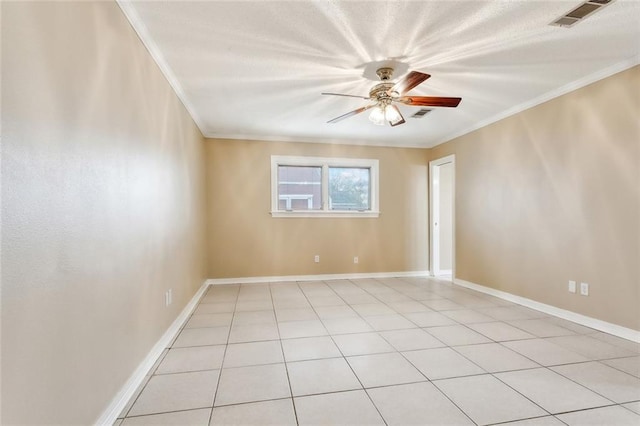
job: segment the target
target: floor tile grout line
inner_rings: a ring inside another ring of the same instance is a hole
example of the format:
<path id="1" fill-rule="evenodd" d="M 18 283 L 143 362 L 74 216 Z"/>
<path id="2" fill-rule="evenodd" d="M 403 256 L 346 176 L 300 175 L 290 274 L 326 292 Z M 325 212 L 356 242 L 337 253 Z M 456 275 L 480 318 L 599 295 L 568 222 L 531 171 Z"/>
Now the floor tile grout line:
<path id="1" fill-rule="evenodd" d="M 566 425 L 567 423 L 563 422 L 562 420 L 558 419 L 553 415 L 541 415 L 543 416 L 528 417 L 528 418 L 516 420 L 517 421 L 524 421 L 531 420 L 540 419 L 548 417 L 552 417 L 557 420 Z M 507 421 L 495 423 L 491 423 L 484 426 L 495 426 L 508 425 L 515 421 L 512 420 L 507 420 Z"/>
<path id="2" fill-rule="evenodd" d="M 473 346 L 471 345 L 459 345 L 451 346 L 449 345 L 448 347 L 483 370 L 490 374 L 494 374 L 488 371 L 480 365 L 474 361 L 468 356 L 456 349 L 462 346 Z M 529 360 L 538 366 L 543 366 L 536 361 L 531 359 L 504 345 L 502 345 L 500 341 L 492 341 L 493 342 L 485 343 L 481 343 L 476 345 L 487 344 L 496 344 L 505 349 L 523 357 Z M 526 370 L 534 368 L 539 368 L 537 367 L 533 367 L 529 368 L 510 370 L 513 371 Z"/>
<path id="3" fill-rule="evenodd" d="M 593 410 L 618 406 L 620 406 L 623 404 L 615 403 L 611 403 L 613 404 L 600 405 L 572 410 L 569 410 L 556 413 L 550 415 L 556 416 L 560 416 L 561 415 L 588 411 Z"/>
<path id="4" fill-rule="evenodd" d="M 593 338 L 587 334 L 581 335 L 583 334 L 575 334 L 577 335 L 559 336 L 543 337 L 540 338 L 549 341 L 555 345 L 560 347 L 566 350 L 580 355 L 591 360 L 603 360 L 623 358 L 634 356 L 640 356 L 640 352 L 633 355 L 618 356 L 609 358 L 610 357 L 596 359 L 590 358 L 585 355 L 580 354 L 572 349 L 559 344 L 549 340 L 556 339 L 576 337 L 590 337 L 591 339 L 598 340 Z M 624 350 L 631 353 L 634 352 L 627 349 L 618 347 L 614 345 L 610 344 L 606 342 L 599 341 L 599 343 L 605 344 L 609 346 L 613 347 L 619 350 Z"/>
<path id="5" fill-rule="evenodd" d="M 365 316 L 352 307 L 356 314 L 360 319 L 364 321 L 371 326 L 367 320 L 366 320 Z M 400 316 L 404 317 L 405 316 L 395 310 L 386 303 L 381 301 L 379 302 L 383 304 Z M 420 328 L 420 326 L 412 322 L 412 321 L 405 317 L 405 319 L 406 319 L 414 324 L 419 328 Z M 364 290 L 366 292 L 375 298 L 375 295 L 372 294 Z M 381 332 L 380 331 L 374 329 L 373 331 L 377 333 Z M 351 307 L 351 304 L 346 304 Z M 383 330 L 386 331 L 391 331 L 389 330 Z"/>
<path id="6" fill-rule="evenodd" d="M 157 373 L 152 376 L 171 376 L 183 374 L 188 374 L 205 372 L 212 371 L 217 371 L 221 372 L 223 368 L 219 367 L 221 368 L 215 368 L 203 369 L 193 370 L 177 371 L 166 373 Z"/>
<path id="7" fill-rule="evenodd" d="M 490 375 L 529 401 L 544 411 L 551 415 L 554 415 L 543 407 L 538 404 L 527 396 L 523 394 L 502 380 L 493 373 L 488 372 L 486 373 Z M 462 356 L 467 359 L 475 365 L 476 365 L 484 371 L 487 371 L 480 366 L 464 355 L 455 350 L 450 344 L 446 346 L 458 353 Z M 500 342 L 493 339 L 488 336 L 483 335 L 494 343 L 500 344 Z M 464 326 L 472 331 L 477 333 L 479 332 L 469 327 L 466 327 L 466 325 L 462 324 Z M 521 339 L 524 340 L 532 340 L 530 339 Z M 542 366 L 543 369 L 548 367 Z M 513 370 L 516 371 L 523 371 L 521 370 Z M 500 320 L 496 321 L 505 322 Z M 533 362 L 538 363 L 532 360 Z M 589 390 L 591 389 L 586 388 Z M 549 370 L 552 371 L 554 370 Z"/>
<path id="8" fill-rule="evenodd" d="M 254 400 L 238 402 L 230 403 L 226 403 L 212 407 L 215 409 L 226 407 L 231 407 L 244 406 L 253 404 L 270 402 L 277 401 L 291 401 L 293 406 L 293 397 L 289 396 L 288 397 L 262 398 Z M 246 425 L 249 426 L 251 425 Z"/>
<path id="9" fill-rule="evenodd" d="M 407 358 L 406 357 L 402 352 L 400 352 L 401 356 L 402 356 L 415 368 L 428 380 L 433 383 L 435 388 L 446 398 L 462 413 L 471 421 L 475 424 L 477 424 L 471 417 L 468 413 L 463 410 L 462 407 L 458 406 L 451 398 L 430 379 Z M 457 376 L 459 377 L 463 377 L 478 376 L 482 375 L 489 374 L 486 370 L 469 359 L 465 357 L 462 355 L 465 359 L 467 359 L 479 368 L 480 368 L 480 370 L 485 372 L 486 373 L 476 375 L 462 376 Z M 445 347 L 448 348 L 452 350 L 457 353 L 459 353 L 449 345 Z M 442 379 L 439 380 L 448 380 L 444 378 Z M 451 379 L 456 379 L 454 378 L 448 378 Z M 546 412 L 547 411 L 543 409 L 543 411 L 545 411 Z M 382 336 L 383 338 L 384 340 L 384 336 Z M 492 343 L 496 343 L 498 342 L 494 342 Z"/>
<path id="10" fill-rule="evenodd" d="M 621 403 L 623 404 L 618 404 L 618 405 L 627 410 L 639 416 L 640 416 L 640 413 L 637 412 L 626 406 L 627 404 L 631 404 L 629 403 Z M 640 398 L 638 401 L 632 401 L 635 402 L 640 402 Z"/>
<path id="11" fill-rule="evenodd" d="M 502 380 L 494 374 L 491 374 L 492 377 L 502 383 L 509 388 L 529 401 L 533 404 L 541 409 L 550 415 L 554 415 L 552 413 L 542 406 L 531 399 L 531 398 L 519 391 L 509 384 Z M 545 368 L 547 367 L 542 367 Z"/>
<path id="12" fill-rule="evenodd" d="M 343 389 L 327 392 L 319 392 L 315 393 L 298 395 L 293 397 L 294 399 L 299 398 L 304 398 L 317 396 L 328 395 L 343 393 L 362 391 L 368 389 L 386 388 L 387 387 L 398 386 L 396 385 L 387 385 L 383 386 L 379 386 L 374 388 L 359 388 Z M 425 380 L 420 382 L 415 382 L 410 384 L 425 383 Z"/>
<path id="13" fill-rule="evenodd" d="M 211 424 L 213 417 L 213 412 L 215 408 L 215 404 L 218 393 L 220 389 L 220 384 L 223 373 L 223 368 L 225 360 L 231 334 L 233 327 L 233 321 L 235 314 L 235 307 L 234 312 L 232 316 L 231 324 L 229 325 L 229 329 L 227 337 L 227 342 L 224 350 L 219 373 L 217 380 L 213 399 L 211 404 L 212 406 L 208 424 Z M 235 300 L 235 304 L 236 306 L 240 290 L 238 289 Z"/>
<path id="14" fill-rule="evenodd" d="M 584 361 L 570 362 L 561 363 L 557 364 L 553 363 L 548 365 L 545 365 L 537 361 L 523 353 L 520 352 L 502 343 L 506 342 L 496 342 L 505 348 L 510 350 L 530 360 L 535 363 L 536 363 L 542 367 L 550 367 L 566 365 L 574 364 L 578 363 L 591 362 L 588 359 Z M 567 351 L 575 355 L 580 356 L 581 355 L 571 351 Z M 528 340 L 543 340 L 538 338 L 539 339 L 525 339 Z M 512 341 L 506 341 L 509 342 L 514 342 Z M 559 346 L 558 344 L 554 346 Z M 554 344 L 551 341 L 550 343 Z M 561 347 L 559 348 L 566 349 Z"/>
<path id="15" fill-rule="evenodd" d="M 566 336 L 577 335 L 577 333 L 564 327 L 557 325 L 554 326 L 567 330 L 570 334 L 566 334 L 555 336 L 544 336 L 546 337 L 557 337 Z M 518 327 L 518 325 L 511 324 L 506 321 L 504 322 L 506 322 L 510 325 L 528 333 L 533 334 L 533 333 L 521 327 Z M 510 322 L 521 321 L 538 321 L 542 320 L 540 319 L 534 318 L 536 319 L 520 320 L 509 320 Z M 540 336 L 536 335 L 537 338 L 542 338 L 543 336 Z"/>
<path id="16" fill-rule="evenodd" d="M 463 354 L 456 350 L 457 353 L 460 353 L 460 355 L 468 359 L 469 359 L 469 361 L 475 364 L 475 362 L 467 357 Z M 495 323 L 496 322 L 498 322 L 503 323 L 509 325 L 505 320 L 496 319 Z M 485 335 L 485 337 L 486 337 L 493 341 L 493 343 L 497 343 L 500 344 L 501 342 L 502 341 L 497 341 L 493 339 L 492 339 Z M 466 327 L 473 331 L 478 332 L 477 330 L 474 330 L 470 327 Z M 446 346 L 455 350 L 453 346 L 448 345 Z M 594 391 L 582 385 L 581 386 L 591 391 Z M 481 366 L 477 366 L 479 367 L 484 371 L 486 371 Z M 506 347 L 506 349 L 511 350 L 510 348 Z M 534 362 L 537 364 L 539 364 L 538 363 L 532 360 Z M 455 321 L 455 319 L 451 318 L 451 319 Z M 467 325 L 465 324 L 461 324 L 465 326 Z M 534 336 L 535 339 L 538 336 Z M 492 375 L 494 374 L 492 373 L 488 373 Z M 530 401 L 533 402 L 535 405 L 535 402 L 534 401 Z M 527 339 L 521 339 L 524 340 L 529 340 Z M 542 366 L 545 368 L 547 368 L 548 367 Z M 500 379 L 496 377 L 496 379 L 497 379 L 499 380 Z M 515 391 L 517 392 L 518 391 L 514 389 L 514 391 Z M 500 345 L 504 347 L 506 346 L 502 345 Z M 514 371 L 518 371 L 520 370 L 516 370 Z M 525 330 L 524 330 L 525 332 L 527 331 Z M 527 396 L 523 395 L 524 396 L 526 397 Z M 505 384 L 507 385 L 506 382 Z M 482 334 L 481 332 L 480 334 Z M 551 371 L 553 371 L 552 369 Z M 529 399 L 528 397 L 527 399 Z M 608 399 L 607 397 L 606 399 Z M 384 336 L 383 337 L 384 339 Z"/>
<path id="17" fill-rule="evenodd" d="M 362 382 L 355 372 L 343 353 L 341 348 L 337 344 L 334 339 L 332 335 L 329 333 L 329 337 L 342 356 L 342 358 L 349 368 L 353 375 L 356 379 L 360 385 L 362 390 L 364 390 L 365 394 L 371 403 L 386 426 L 389 426 L 386 420 L 382 415 L 382 414 L 370 396 L 366 391 Z M 322 324 L 328 333 L 329 332 L 324 323 L 321 321 Z M 317 312 L 313 306 L 312 307 L 317 316 Z M 343 301 L 342 297 L 338 295 Z"/>
<path id="18" fill-rule="evenodd" d="M 612 368 L 618 371 L 629 375 L 637 379 L 640 379 L 640 375 L 636 376 L 637 375 L 635 375 L 615 366 L 607 364 L 608 363 L 602 362 L 605 361 L 614 360 L 628 358 L 633 358 L 631 357 L 625 357 L 621 358 L 617 358 L 600 360 L 594 361 L 600 363 L 610 368 Z M 638 361 L 640 365 L 640 358 Z M 639 374 L 640 374 L 640 370 L 639 369 Z"/>
<path id="19" fill-rule="evenodd" d="M 560 376 L 574 383 L 588 391 L 592 392 L 605 399 L 611 402 L 613 404 L 604 405 L 606 406 L 618 404 L 612 400 L 577 382 L 556 372 L 550 368 L 542 365 L 542 368 L 547 370 Z M 555 413 L 551 413 L 550 411 L 543 407 L 539 404 L 526 395 L 521 392 L 506 382 L 496 375 L 501 373 L 495 373 L 497 374 L 492 374 L 492 376 L 527 399 L 551 415 L 555 415 Z M 578 410 L 571 410 L 567 412 L 580 411 Z M 597 406 L 595 407 L 589 407 L 592 408 L 597 408 L 603 406 Z M 561 412 L 556 414 L 562 414 Z"/>
<path id="20" fill-rule="evenodd" d="M 182 346 L 173 346 L 170 348 L 166 348 L 166 350 L 172 350 L 189 349 L 206 347 L 217 346 L 224 346 L 227 344 L 219 343 L 215 343 L 213 344 L 202 344 L 198 345 Z"/>
<path id="21" fill-rule="evenodd" d="M 274 315 L 276 315 L 276 329 L 278 336 L 278 340 L 279 344 L 284 365 L 285 371 L 287 377 L 287 381 L 291 398 L 291 404 L 293 409 L 296 425 L 299 425 L 297 411 L 293 397 L 293 392 L 290 379 L 288 365 L 287 365 L 279 327 L 277 323 L 277 314 L 275 314 L 275 306 L 273 298 L 273 294 L 271 289 L 271 285 L 268 285 L 269 293 L 271 298 L 271 302 L 274 309 Z"/>
<path id="22" fill-rule="evenodd" d="M 137 415 L 127 416 L 126 419 L 131 419 L 159 415 L 185 412 L 201 410 L 211 410 L 212 408 L 213 407 L 206 406 L 204 407 L 198 407 L 185 409 L 175 410 L 171 410 L 158 412 L 142 414 Z M 124 417 L 123 420 L 125 419 Z"/>
<path id="23" fill-rule="evenodd" d="M 432 383 L 434 388 L 448 400 L 450 401 L 452 405 L 456 407 L 460 412 L 474 424 L 477 425 L 477 424 L 471 417 L 468 413 L 467 413 L 446 394 L 437 386 L 433 384 L 431 379 L 428 378 L 425 373 L 424 373 L 410 360 L 404 355 L 402 351 L 398 351 L 399 354 L 414 368 L 428 381 L 426 382 Z M 379 337 L 388 342 L 392 346 L 390 342 L 382 335 Z M 441 341 L 434 336 L 431 337 L 435 338 L 437 341 Z M 449 345 L 444 346 L 449 348 Z M 481 368 L 481 370 L 485 370 Z"/>
<path id="24" fill-rule="evenodd" d="M 446 398 L 465 416 L 473 423 L 476 424 L 476 422 L 460 407 L 447 395 L 441 390 L 436 386 L 434 384 L 434 388 L 436 389 Z M 397 351 L 403 358 L 425 378 L 428 383 L 432 381 L 415 365 L 406 357 L 402 351 Z M 392 346 L 390 342 L 382 335 L 377 332 L 380 336 L 380 337 Z M 434 336 L 432 336 L 437 341 L 441 341 Z M 482 371 L 486 371 L 484 369 L 478 366 Z M 445 347 L 451 347 L 445 344 Z M 375 402 L 372 401 L 375 407 Z M 458 322 L 456 321 L 452 319 L 453 321 Z M 389 308 L 393 309 L 392 307 Z M 431 335 L 430 333 L 427 334 Z"/>
<path id="25" fill-rule="evenodd" d="M 530 418 L 537 418 L 560 415 L 570 413 L 585 411 L 602 408 L 618 406 L 622 406 L 628 403 L 615 403 L 608 405 L 574 410 L 553 414 L 547 414 Z M 394 384 L 368 387 L 363 390 L 375 389 L 379 389 L 392 387 L 424 383 L 431 383 L 450 379 L 438 379 L 434 381 L 427 380 L 398 384 Z M 252 401 L 241 402 L 221 405 L 217 407 L 226 407 L 246 405 L 258 402 L 289 400 L 292 398 L 291 397 L 286 397 L 282 398 L 276 398 Z M 345 389 L 347 390 L 339 390 L 335 391 L 301 395 L 293 397 L 294 398 L 302 398 L 314 396 L 351 392 L 360 390 L 364 389 Z M 162 412 L 138 415 L 128 417 L 139 417 L 176 412 L 190 411 L 214 408 L 209 406 L 179 410 L 174 410 Z M 505 422 L 493 423 L 497 425 L 511 422 L 513 419 Z M 518 419 L 522 421 L 527 419 Z"/>
<path id="26" fill-rule="evenodd" d="M 460 412 L 474 424 L 477 425 L 477 423 L 459 406 L 446 394 L 439 388 L 433 384 L 431 379 L 409 359 L 405 355 L 402 350 L 397 352 L 417 371 L 425 378 L 427 382 L 432 384 L 434 388 L 448 400 L 450 401 L 452 405 L 456 407 Z M 381 338 L 386 341 L 392 346 L 393 346 L 382 334 Z M 409 351 L 403 351 L 406 352 L 411 352 Z M 439 340 L 434 337 L 434 339 Z M 449 347 L 448 345 L 444 347 Z"/>
<path id="27" fill-rule="evenodd" d="M 615 403 L 617 404 L 603 406 L 587 408 L 583 409 L 565 412 L 556 414 L 555 416 L 559 416 L 560 415 L 573 413 L 600 409 L 604 408 L 615 407 L 617 406 L 629 411 L 634 414 L 638 415 L 639 419 L 640 418 L 640 414 L 632 410 L 625 406 L 625 404 L 629 404 L 626 402 L 624 403 Z M 640 402 L 640 400 L 636 401 L 633 402 Z M 557 419 L 561 421 L 563 420 L 559 419 Z M 565 423 L 566 425 L 566 422 L 562 422 Z"/>
<path id="28" fill-rule="evenodd" d="M 625 349 L 635 353 L 636 355 L 640 355 L 640 342 L 636 342 L 631 340 L 624 339 L 601 331 L 596 331 L 596 333 L 589 334 L 589 336 L 601 342 L 607 343 L 614 346 L 618 348 Z M 613 340 L 618 343 L 613 343 L 600 338 L 603 335 L 616 338 Z M 634 349 L 629 349 L 628 347 L 630 344 L 634 345 Z M 620 339 L 623 342 L 619 342 Z M 623 346 L 622 343 L 626 343 Z M 600 337 L 595 337 L 599 335 Z"/>
<path id="29" fill-rule="evenodd" d="M 589 387 L 583 384 L 582 384 L 560 372 L 554 370 L 550 367 L 544 367 L 552 372 L 559 375 L 564 378 L 590 391 L 615 404 L 622 404 L 602 394 L 596 390 Z M 622 372 L 625 374 L 635 379 L 635 376 Z M 598 363 L 598 361 L 588 361 L 590 362 L 594 362 Z M 575 364 L 585 364 L 583 362 Z M 606 364 L 601 364 L 606 367 Z M 556 367 L 558 366 L 553 366 Z"/>

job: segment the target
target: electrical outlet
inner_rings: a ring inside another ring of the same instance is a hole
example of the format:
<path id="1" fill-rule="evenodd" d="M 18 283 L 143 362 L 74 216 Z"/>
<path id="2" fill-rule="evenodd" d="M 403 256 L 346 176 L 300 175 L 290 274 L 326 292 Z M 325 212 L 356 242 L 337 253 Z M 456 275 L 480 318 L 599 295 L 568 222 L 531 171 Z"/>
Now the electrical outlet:
<path id="1" fill-rule="evenodd" d="M 315 263 L 319 263 L 320 261 L 320 257 L 319 255 L 315 255 L 314 257 L 314 261 Z"/>
<path id="2" fill-rule="evenodd" d="M 170 303 L 169 297 L 169 293 L 167 290 L 165 293 L 165 307 L 168 307 Z"/>
<path id="3" fill-rule="evenodd" d="M 357 256 L 355 256 L 353 260 L 354 265 L 355 264 L 358 264 L 359 262 L 359 260 Z"/>
<path id="4" fill-rule="evenodd" d="M 582 282 L 581 284 L 580 282 L 580 294 L 584 296 L 588 296 L 589 294 L 589 284 L 587 283 Z"/>
<path id="5" fill-rule="evenodd" d="M 572 293 L 576 293 L 576 282 L 571 280 L 568 283 L 568 291 Z"/>

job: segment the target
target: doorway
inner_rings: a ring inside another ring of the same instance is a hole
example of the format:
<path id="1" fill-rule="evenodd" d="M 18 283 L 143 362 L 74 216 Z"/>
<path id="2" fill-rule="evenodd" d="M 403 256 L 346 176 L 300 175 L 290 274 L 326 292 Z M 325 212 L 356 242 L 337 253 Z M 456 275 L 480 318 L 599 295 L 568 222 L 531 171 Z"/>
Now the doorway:
<path id="1" fill-rule="evenodd" d="M 455 255 L 455 231 L 454 227 L 455 191 L 455 156 L 451 155 L 429 162 L 430 196 L 430 228 L 431 242 L 430 251 L 431 255 L 430 264 L 431 273 L 433 276 L 454 275 Z"/>

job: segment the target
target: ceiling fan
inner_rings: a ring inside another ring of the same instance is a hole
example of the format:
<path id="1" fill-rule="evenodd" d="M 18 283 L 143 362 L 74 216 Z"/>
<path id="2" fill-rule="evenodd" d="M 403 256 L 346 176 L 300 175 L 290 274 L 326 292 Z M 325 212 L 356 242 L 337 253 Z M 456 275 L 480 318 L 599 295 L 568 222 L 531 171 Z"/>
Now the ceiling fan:
<path id="1" fill-rule="evenodd" d="M 375 125 L 384 125 L 387 121 L 393 127 L 406 122 L 394 102 L 398 102 L 406 105 L 415 106 L 457 107 L 462 98 L 457 97 L 441 97 L 407 96 L 406 93 L 417 86 L 430 77 L 430 75 L 416 71 L 411 71 L 396 83 L 390 82 L 394 69 L 389 67 L 378 68 L 376 73 L 382 82 L 372 87 L 368 97 L 335 93 L 322 93 L 322 95 L 353 97 L 374 101 L 374 103 L 364 106 L 328 121 L 328 123 L 335 123 L 373 108 L 369 118 Z"/>

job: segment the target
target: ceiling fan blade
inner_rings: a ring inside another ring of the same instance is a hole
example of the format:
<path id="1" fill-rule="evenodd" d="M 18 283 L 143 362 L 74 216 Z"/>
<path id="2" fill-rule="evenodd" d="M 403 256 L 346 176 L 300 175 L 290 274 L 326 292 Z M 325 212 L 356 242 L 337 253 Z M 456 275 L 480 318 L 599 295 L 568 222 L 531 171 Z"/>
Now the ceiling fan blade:
<path id="1" fill-rule="evenodd" d="M 461 98 L 457 97 L 437 97 L 415 96 L 403 96 L 394 100 L 408 105 L 417 106 L 425 106 L 448 107 L 457 107 L 461 100 Z"/>
<path id="2" fill-rule="evenodd" d="M 328 121 L 327 123 L 335 123 L 342 120 L 358 114 L 363 112 L 377 105 L 378 104 L 372 104 L 357 109 L 347 113 Z"/>
<path id="3" fill-rule="evenodd" d="M 320 93 L 323 95 L 344 96 L 342 97 L 352 97 L 364 99 L 371 99 L 368 97 L 361 96 L 355 95 L 346 94 L 332 93 Z"/>
<path id="4" fill-rule="evenodd" d="M 392 121 L 393 120 L 389 120 L 389 124 L 393 127 L 405 123 L 404 117 L 402 115 L 399 109 L 394 105 L 390 105 L 386 107 L 388 108 L 394 109 L 397 114 L 396 118 Z M 387 118 L 389 114 L 387 111 Z"/>
<path id="5" fill-rule="evenodd" d="M 405 76 L 392 87 L 388 92 L 390 94 L 393 92 L 402 95 L 417 86 L 430 77 L 430 75 L 416 71 L 412 71 Z"/>

